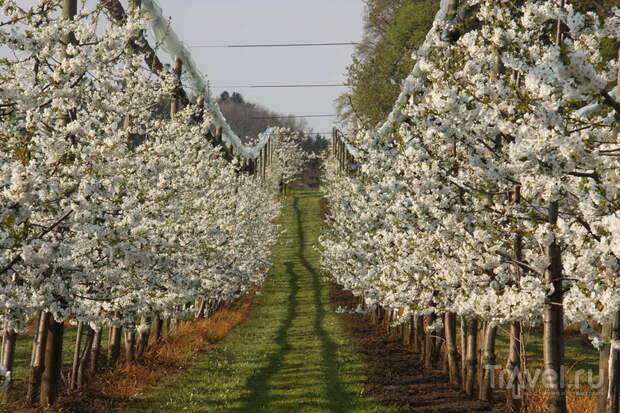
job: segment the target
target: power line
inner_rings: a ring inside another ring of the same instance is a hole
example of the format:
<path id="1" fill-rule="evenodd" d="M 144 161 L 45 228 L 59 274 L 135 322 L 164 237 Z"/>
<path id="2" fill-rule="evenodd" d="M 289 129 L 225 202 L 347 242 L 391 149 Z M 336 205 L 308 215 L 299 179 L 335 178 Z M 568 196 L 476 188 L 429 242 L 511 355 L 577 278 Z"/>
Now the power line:
<path id="1" fill-rule="evenodd" d="M 265 48 L 288 47 L 315 47 L 338 46 L 348 46 L 357 45 L 360 43 L 354 42 L 330 42 L 326 43 L 292 43 L 270 44 L 242 44 L 220 45 L 193 45 L 189 48 Z"/>
<path id="2" fill-rule="evenodd" d="M 351 85 L 347 84 L 287 84 L 281 85 L 244 85 L 236 86 L 232 85 L 226 86 L 213 86 L 212 89 L 231 89 L 254 88 L 316 88 L 339 87 L 347 87 Z"/>
<path id="3" fill-rule="evenodd" d="M 327 114 L 323 115 L 306 115 L 286 116 L 262 117 L 254 117 L 250 119 L 280 119 L 301 118 L 311 118 L 332 117 L 336 117 L 339 115 L 335 114 Z"/>

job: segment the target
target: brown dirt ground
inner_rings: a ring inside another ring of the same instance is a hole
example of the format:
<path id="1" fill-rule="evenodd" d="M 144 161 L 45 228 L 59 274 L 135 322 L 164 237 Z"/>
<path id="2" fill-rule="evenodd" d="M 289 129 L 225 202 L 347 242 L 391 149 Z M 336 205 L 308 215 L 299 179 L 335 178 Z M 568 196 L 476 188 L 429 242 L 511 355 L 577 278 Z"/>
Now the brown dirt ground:
<path id="1" fill-rule="evenodd" d="M 449 385 L 448 376 L 440 370 L 425 371 L 418 355 L 402 344 L 401 340 L 394 336 L 389 336 L 384 327 L 372 324 L 367 316 L 356 314 L 341 314 L 347 331 L 359 349 L 358 351 L 368 368 L 368 377 L 364 387 L 365 394 L 377 399 L 386 406 L 404 413 L 439 413 L 502 412 L 503 410 L 499 403 L 493 406 L 486 403 L 471 399 L 457 389 Z M 355 308 L 359 302 L 353 295 L 334 285 L 330 290 L 330 297 L 334 307 Z"/>

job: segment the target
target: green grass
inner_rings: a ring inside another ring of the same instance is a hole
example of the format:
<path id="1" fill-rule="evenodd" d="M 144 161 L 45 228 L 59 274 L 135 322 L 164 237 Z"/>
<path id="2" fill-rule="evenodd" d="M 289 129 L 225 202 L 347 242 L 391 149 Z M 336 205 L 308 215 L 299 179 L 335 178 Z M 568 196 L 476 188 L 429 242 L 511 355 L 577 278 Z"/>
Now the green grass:
<path id="1" fill-rule="evenodd" d="M 582 339 L 570 336 L 565 336 L 565 354 L 566 376 L 567 382 L 572 382 L 574 372 L 579 370 L 592 371 L 595 382 L 598 380 L 599 366 L 599 352 L 592 346 L 585 343 Z M 542 334 L 538 331 L 534 330 L 526 333 L 526 357 L 528 369 L 533 373 L 537 369 L 544 369 L 543 360 L 543 345 Z M 496 343 L 497 349 L 498 364 L 505 365 L 508 354 L 510 336 L 509 335 L 510 331 L 506 326 L 499 330 Z"/>
<path id="2" fill-rule="evenodd" d="M 318 272 L 319 253 L 316 249 L 317 239 L 322 230 L 318 192 L 297 190 L 292 192 L 294 197 L 288 199 L 280 223 L 286 230 L 274 251 L 274 267 L 257 301 L 249 320 L 222 342 L 194 360 L 188 371 L 151 392 L 131 410 L 143 413 L 176 411 L 191 412 L 286 412 L 389 413 L 390 410 L 363 396 L 364 367 L 344 331 L 340 319 L 330 308 L 328 296 L 329 285 Z"/>

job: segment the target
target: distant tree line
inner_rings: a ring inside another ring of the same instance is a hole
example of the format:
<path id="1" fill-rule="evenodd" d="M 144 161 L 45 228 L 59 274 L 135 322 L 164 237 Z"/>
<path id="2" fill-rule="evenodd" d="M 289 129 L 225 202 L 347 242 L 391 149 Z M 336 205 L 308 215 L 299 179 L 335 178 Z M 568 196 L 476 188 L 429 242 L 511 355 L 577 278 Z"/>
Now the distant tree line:
<path id="1" fill-rule="evenodd" d="M 249 143 L 269 127 L 285 127 L 298 132 L 301 139 L 300 145 L 304 151 L 313 154 L 319 154 L 328 144 L 327 139 L 319 133 L 315 133 L 309 126 L 306 120 L 301 118 L 287 118 L 281 116 L 287 116 L 272 111 L 259 104 L 246 101 L 241 93 L 224 91 L 219 95 L 218 104 L 222 112 L 233 130 L 244 142 Z M 309 186 L 315 186 L 319 184 L 320 170 L 320 163 L 314 159 L 309 161 L 297 184 Z"/>

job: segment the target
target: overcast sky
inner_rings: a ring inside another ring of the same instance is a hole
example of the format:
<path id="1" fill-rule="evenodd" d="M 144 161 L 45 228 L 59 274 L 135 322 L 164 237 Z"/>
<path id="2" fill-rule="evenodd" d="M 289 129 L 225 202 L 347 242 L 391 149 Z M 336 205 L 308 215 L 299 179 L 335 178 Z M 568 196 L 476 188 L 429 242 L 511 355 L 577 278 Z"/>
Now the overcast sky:
<path id="1" fill-rule="evenodd" d="M 363 23 L 363 0 L 159 0 L 165 16 L 171 18 L 172 26 L 182 40 L 189 46 L 205 46 L 239 44 L 355 42 L 361 40 Z M 215 96 L 223 91 L 219 86 L 236 86 L 290 84 L 337 84 L 345 82 L 345 69 L 351 62 L 352 45 L 331 47 L 280 48 L 192 48 L 195 61 L 211 83 Z M 229 92 L 238 91 L 249 101 L 257 102 L 276 112 L 295 115 L 326 115 L 335 113 L 334 100 L 346 88 L 275 88 L 263 89 L 226 87 Z M 330 132 L 334 118 L 308 118 L 309 125 L 316 132 Z M 22 7 L 36 4 L 39 0 L 17 0 Z M 86 0 L 87 7 L 92 8 L 96 4 L 96 0 Z M 122 0 L 123 5 L 127 5 L 127 0 Z M 0 57 L 5 52 L 0 49 Z"/>
<path id="2" fill-rule="evenodd" d="M 360 41 L 362 34 L 363 0 L 159 0 L 165 15 L 171 17 L 174 29 L 188 45 L 214 45 L 276 43 L 315 43 Z M 352 46 L 289 48 L 196 48 L 192 49 L 196 61 L 203 73 L 207 75 L 216 95 L 222 92 L 217 86 L 243 85 L 304 84 L 330 84 L 345 83 L 344 73 L 351 60 Z M 335 114 L 334 100 L 345 88 L 250 89 L 238 88 L 247 100 L 262 104 L 277 112 L 296 115 Z M 317 133 L 330 131 L 334 118 L 310 118 L 309 124 Z"/>

